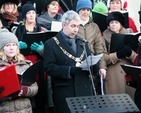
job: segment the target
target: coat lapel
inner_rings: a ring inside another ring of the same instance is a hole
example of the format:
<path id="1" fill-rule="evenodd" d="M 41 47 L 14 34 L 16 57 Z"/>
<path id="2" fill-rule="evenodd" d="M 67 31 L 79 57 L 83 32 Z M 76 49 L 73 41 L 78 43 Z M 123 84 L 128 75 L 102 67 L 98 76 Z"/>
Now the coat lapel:
<path id="1" fill-rule="evenodd" d="M 80 56 L 82 53 L 84 49 L 81 41 L 77 39 L 76 38 L 76 42 L 77 48 L 76 57 L 80 57 Z"/>

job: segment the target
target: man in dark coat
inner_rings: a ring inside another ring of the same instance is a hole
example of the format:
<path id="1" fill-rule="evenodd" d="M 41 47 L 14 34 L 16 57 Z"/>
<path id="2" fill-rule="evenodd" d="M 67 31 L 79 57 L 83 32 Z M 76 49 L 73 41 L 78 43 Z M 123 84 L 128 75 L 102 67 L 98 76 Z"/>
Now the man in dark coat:
<path id="1" fill-rule="evenodd" d="M 88 45 L 85 41 L 84 43 L 81 38 L 78 38 L 77 34 L 79 27 L 80 23 L 80 19 L 79 15 L 75 12 L 71 10 L 64 13 L 64 14 L 62 18 L 62 27 L 63 29 L 54 37 L 46 41 L 44 47 L 44 67 L 49 76 L 51 76 L 53 80 L 54 91 L 54 95 L 55 113 L 70 113 L 70 112 L 65 99 L 68 97 L 84 96 L 88 96 L 93 95 L 91 82 L 88 71 L 82 71 L 82 67 L 81 69 L 78 64 L 85 60 L 86 59 L 85 55 L 84 46 L 86 47 L 87 55 L 90 55 L 90 50 L 88 49 Z M 94 70 L 98 72 L 98 66 L 94 64 Z"/>

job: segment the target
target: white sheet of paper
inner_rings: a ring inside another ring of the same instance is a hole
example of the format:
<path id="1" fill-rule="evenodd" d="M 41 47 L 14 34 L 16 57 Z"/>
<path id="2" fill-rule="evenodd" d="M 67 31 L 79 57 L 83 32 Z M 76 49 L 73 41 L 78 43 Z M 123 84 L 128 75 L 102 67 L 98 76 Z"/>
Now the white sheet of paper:
<path id="1" fill-rule="evenodd" d="M 104 93 L 104 87 L 103 78 L 101 74 L 100 77 L 101 87 L 101 91 L 102 95 L 106 95 Z"/>
<path id="2" fill-rule="evenodd" d="M 103 55 L 104 54 L 101 54 L 97 55 L 91 55 L 87 57 L 87 61 L 86 60 L 86 59 L 83 61 L 79 67 L 81 67 L 83 71 L 84 70 L 88 70 L 88 67 L 89 66 L 96 64 L 100 59 Z M 88 66 L 87 67 L 87 62 L 88 60 Z"/>
<path id="3" fill-rule="evenodd" d="M 141 66 L 136 66 L 125 64 L 124 65 L 128 67 L 137 68 L 141 69 Z"/>
<path id="4" fill-rule="evenodd" d="M 51 27 L 51 31 L 54 31 L 59 32 L 62 28 L 62 22 L 56 21 L 52 21 Z"/>

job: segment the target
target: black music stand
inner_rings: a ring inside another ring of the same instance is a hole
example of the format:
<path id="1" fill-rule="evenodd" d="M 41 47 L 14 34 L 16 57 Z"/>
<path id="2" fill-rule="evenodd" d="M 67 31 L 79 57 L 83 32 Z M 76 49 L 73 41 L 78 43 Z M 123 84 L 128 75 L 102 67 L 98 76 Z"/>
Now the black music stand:
<path id="1" fill-rule="evenodd" d="M 132 100 L 129 96 L 128 94 L 113 94 L 109 95 L 102 95 L 92 96 L 76 97 L 70 97 L 66 98 L 67 103 L 69 108 L 71 112 L 72 113 L 122 113 L 124 112 L 129 113 L 127 112 L 137 113 L 137 112 L 139 113 L 139 109 L 136 106 Z"/>

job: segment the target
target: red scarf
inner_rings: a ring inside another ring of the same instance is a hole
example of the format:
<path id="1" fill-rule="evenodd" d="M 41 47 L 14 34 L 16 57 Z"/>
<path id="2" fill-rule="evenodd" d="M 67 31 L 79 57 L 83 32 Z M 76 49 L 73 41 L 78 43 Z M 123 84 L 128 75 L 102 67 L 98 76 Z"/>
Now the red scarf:
<path id="1" fill-rule="evenodd" d="M 2 15 L 4 19 L 10 20 L 8 21 L 8 25 L 9 27 L 12 23 L 17 21 L 18 19 L 17 18 L 19 15 L 18 10 L 16 13 L 12 13 L 6 12 L 2 14 L 4 15 Z"/>

